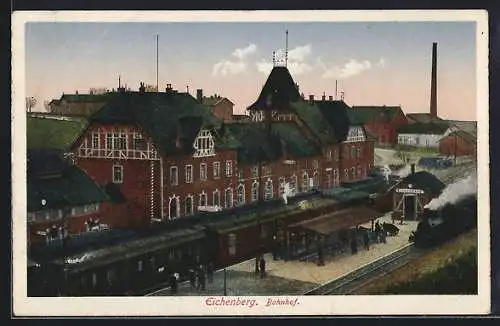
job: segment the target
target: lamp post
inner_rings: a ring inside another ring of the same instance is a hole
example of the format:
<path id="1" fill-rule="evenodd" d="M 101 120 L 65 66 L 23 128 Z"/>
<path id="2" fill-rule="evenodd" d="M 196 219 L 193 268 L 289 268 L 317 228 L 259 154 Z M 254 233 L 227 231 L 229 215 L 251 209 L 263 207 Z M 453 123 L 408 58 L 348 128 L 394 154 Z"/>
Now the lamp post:
<path id="1" fill-rule="evenodd" d="M 227 296 L 227 277 L 226 268 L 225 266 L 223 272 L 224 270 L 224 296 Z"/>

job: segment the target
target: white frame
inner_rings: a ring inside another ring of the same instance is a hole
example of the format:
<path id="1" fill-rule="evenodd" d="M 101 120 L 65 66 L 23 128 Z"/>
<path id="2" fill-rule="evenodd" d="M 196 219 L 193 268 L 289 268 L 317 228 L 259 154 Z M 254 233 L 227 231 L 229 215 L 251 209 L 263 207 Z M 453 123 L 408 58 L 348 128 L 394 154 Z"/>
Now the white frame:
<path id="1" fill-rule="evenodd" d="M 113 164 L 112 169 L 112 182 L 116 184 L 123 184 L 124 176 L 124 169 L 123 165 L 119 164 Z M 121 172 L 121 178 L 119 181 L 115 179 L 115 168 L 120 168 Z"/>
<path id="2" fill-rule="evenodd" d="M 172 186 L 177 186 L 179 182 L 178 177 L 178 167 L 176 166 L 170 166 L 169 173 L 169 184 Z M 175 171 L 175 183 L 172 182 L 172 177 L 174 174 L 172 172 L 174 169 Z"/>
<path id="3" fill-rule="evenodd" d="M 194 177 L 193 179 L 194 173 L 193 165 L 191 164 L 189 164 L 185 166 L 185 182 L 186 184 L 190 184 L 194 182 Z M 190 173 L 188 174 L 188 168 L 190 168 Z M 189 174 L 189 179 L 188 181 L 188 176 Z"/>

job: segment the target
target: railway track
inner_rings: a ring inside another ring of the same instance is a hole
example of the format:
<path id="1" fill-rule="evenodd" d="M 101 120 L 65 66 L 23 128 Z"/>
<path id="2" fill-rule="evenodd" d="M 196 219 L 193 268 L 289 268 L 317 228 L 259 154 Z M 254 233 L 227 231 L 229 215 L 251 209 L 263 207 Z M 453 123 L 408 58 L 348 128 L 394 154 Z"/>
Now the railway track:
<path id="1" fill-rule="evenodd" d="M 373 262 L 367 264 L 354 271 L 344 275 L 332 281 L 305 293 L 304 295 L 340 295 L 351 294 L 356 290 L 374 279 L 403 266 L 421 255 L 424 251 L 417 248 L 412 243 Z"/>

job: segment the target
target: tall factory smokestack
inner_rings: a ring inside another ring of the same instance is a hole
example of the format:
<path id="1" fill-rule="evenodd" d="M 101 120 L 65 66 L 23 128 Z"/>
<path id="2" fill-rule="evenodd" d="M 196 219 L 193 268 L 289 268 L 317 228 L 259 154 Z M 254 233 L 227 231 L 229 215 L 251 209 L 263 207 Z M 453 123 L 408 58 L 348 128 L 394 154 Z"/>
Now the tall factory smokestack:
<path id="1" fill-rule="evenodd" d="M 432 66 L 431 87 L 430 109 L 430 112 L 431 116 L 437 118 L 437 43 L 435 42 L 433 43 L 432 52 Z"/>

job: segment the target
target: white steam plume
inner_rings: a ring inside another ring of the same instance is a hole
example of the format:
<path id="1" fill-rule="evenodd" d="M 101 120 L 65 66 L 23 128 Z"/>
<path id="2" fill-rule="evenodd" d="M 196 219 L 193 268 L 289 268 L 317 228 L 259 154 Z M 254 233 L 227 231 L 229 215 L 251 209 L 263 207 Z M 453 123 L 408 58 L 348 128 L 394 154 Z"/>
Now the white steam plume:
<path id="1" fill-rule="evenodd" d="M 474 173 L 449 185 L 445 188 L 439 197 L 432 200 L 424 207 L 432 210 L 437 210 L 444 206 L 446 203 L 454 204 L 465 196 L 472 194 L 477 193 L 477 175 Z"/>
<path id="2" fill-rule="evenodd" d="M 401 178 L 404 178 L 411 174 L 411 165 L 405 165 L 404 167 L 392 173 L 392 174 Z"/>

